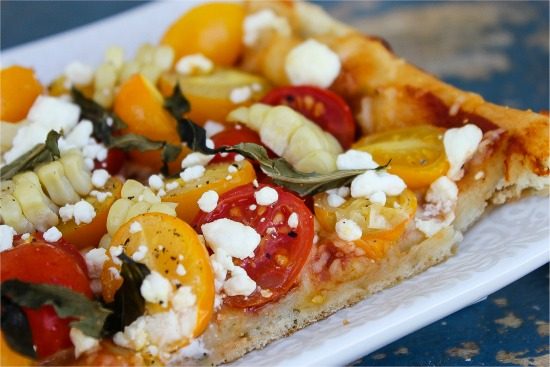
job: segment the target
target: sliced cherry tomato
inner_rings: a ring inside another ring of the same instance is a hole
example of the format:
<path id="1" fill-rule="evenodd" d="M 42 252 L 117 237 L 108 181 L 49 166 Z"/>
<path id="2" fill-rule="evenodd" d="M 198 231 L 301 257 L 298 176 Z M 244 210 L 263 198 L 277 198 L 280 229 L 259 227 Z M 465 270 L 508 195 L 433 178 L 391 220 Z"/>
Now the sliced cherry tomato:
<path id="1" fill-rule="evenodd" d="M 214 290 L 214 277 L 209 261 L 209 256 L 205 247 L 200 241 L 196 232 L 186 223 L 178 218 L 162 213 L 147 213 L 136 216 L 118 229 L 111 241 L 111 246 L 123 246 L 125 252 L 129 257 L 136 252 L 140 246 L 145 245 L 148 249 L 142 262 L 150 269 L 160 273 L 173 283 L 177 282 L 184 286 L 190 286 L 194 295 L 196 296 L 197 318 L 194 336 L 200 335 L 206 328 L 212 315 L 215 291 Z M 121 284 L 120 276 L 115 278 L 109 268 L 114 267 L 120 270 L 120 266 L 108 259 L 104 265 L 101 280 L 103 287 L 103 296 L 107 302 L 112 300 L 116 291 Z M 146 303 L 146 309 L 149 314 L 168 310 L 159 304 Z M 135 233 L 131 228 L 132 223 L 140 223 L 142 230 Z M 186 271 L 182 274 L 176 270 L 181 263 Z M 188 340 L 181 340 L 177 347 L 181 347 L 188 343 Z"/>
<path id="2" fill-rule="evenodd" d="M 178 203 L 176 211 L 179 218 L 191 223 L 199 211 L 197 202 L 204 192 L 211 190 L 215 191 L 220 195 L 239 186 L 251 183 L 257 177 L 252 164 L 245 160 L 245 161 L 229 163 L 230 162 L 214 164 L 208 166 L 204 175 L 197 179 L 187 182 L 180 179 L 175 180 L 180 185 L 176 188 L 169 191 L 162 197 L 162 201 L 173 202 Z M 232 164 L 236 171 L 231 173 L 229 169 Z"/>
<path id="3" fill-rule="evenodd" d="M 16 123 L 24 119 L 35 100 L 41 94 L 43 87 L 36 78 L 32 69 L 19 66 L 12 66 L 1 70 L 0 71 L 0 120 L 8 122 Z"/>
<path id="4" fill-rule="evenodd" d="M 313 217 L 311 212 L 300 198 L 276 186 L 272 187 L 279 193 L 277 202 L 269 206 L 257 206 L 255 210 L 250 210 L 250 205 L 256 205 L 254 193 L 266 185 L 262 185 L 257 189 L 252 185 L 245 185 L 221 195 L 215 210 L 209 213 L 200 213 L 194 221 L 195 230 L 200 231 L 201 225 L 222 218 L 228 218 L 252 227 L 263 237 L 253 256 L 242 260 L 235 260 L 235 264 L 244 268 L 248 274 L 264 292 L 257 290 L 248 297 L 238 296 L 232 296 L 224 298 L 224 303 L 233 307 L 244 308 L 257 307 L 281 298 L 294 286 L 311 250 L 314 233 Z M 298 228 L 291 228 L 288 224 L 288 217 L 295 212 L 298 217 Z"/>
<path id="5" fill-rule="evenodd" d="M 216 134 L 211 137 L 216 147 L 226 146 L 230 146 L 238 144 L 244 142 L 248 142 L 263 145 L 259 136 L 258 133 L 244 126 L 240 126 L 239 128 L 234 127 L 228 128 Z M 233 162 L 236 155 L 235 153 L 229 153 L 224 157 L 219 154 L 218 153 L 212 161 L 212 163 L 221 162 Z"/>
<path id="6" fill-rule="evenodd" d="M 242 51 L 242 25 L 245 14 L 245 10 L 242 4 L 222 3 L 210 3 L 197 6 L 187 12 L 171 25 L 161 39 L 161 44 L 169 45 L 175 50 L 176 61 L 183 56 L 200 52 L 217 64 L 224 66 L 231 66 L 236 62 Z"/>
<path id="7" fill-rule="evenodd" d="M 329 90 L 311 86 L 285 86 L 272 89 L 267 95 L 263 97 L 262 102 L 271 105 L 286 105 L 290 107 L 316 123 L 322 128 L 333 135 L 340 143 L 344 149 L 349 148 L 355 139 L 356 129 L 356 125 L 350 109 L 346 102 L 337 94 Z"/>
<path id="8" fill-rule="evenodd" d="M 109 148 L 107 156 L 105 160 L 100 162 L 96 160 L 94 163 L 95 165 L 94 169 L 100 169 L 98 168 L 106 169 L 111 175 L 115 175 L 119 173 L 126 160 L 126 153 L 120 149 L 114 148 Z"/>
<path id="9" fill-rule="evenodd" d="M 380 164 L 384 164 L 392 160 L 387 170 L 393 174 L 400 176 L 406 183 L 408 187 L 413 189 L 426 187 L 439 177 L 446 174 L 449 168 L 442 139 L 444 129 L 429 125 L 418 126 L 392 130 L 365 136 L 354 144 L 353 148 L 371 153 L 375 161 Z"/>
<path id="10" fill-rule="evenodd" d="M 416 195 L 410 190 L 406 189 L 398 196 L 388 197 L 385 206 L 373 204 L 366 198 L 350 198 L 339 207 L 333 207 L 328 204 L 326 193 L 317 194 L 314 198 L 314 210 L 317 219 L 323 230 L 333 235 L 336 222 L 341 219 L 351 219 L 361 227 L 363 233 L 362 238 L 353 242 L 358 246 L 363 249 L 368 257 L 374 260 L 380 260 L 385 257 L 388 249 L 404 232 L 407 224 L 414 216 L 417 206 Z"/>
<path id="11" fill-rule="evenodd" d="M 1 267 L 0 272 L 0 280 L 18 279 L 23 281 L 42 284 L 55 284 L 67 287 L 86 296 L 91 299 L 93 295 L 89 285 L 89 281 L 84 260 L 75 248 L 63 241 L 53 244 L 48 243 L 41 239 L 41 234 L 37 234 L 31 242 L 23 243 L 18 239 L 15 247 L 0 254 Z M 28 319 L 37 353 L 40 358 L 49 356 L 60 350 L 71 346 L 69 334 L 70 329 L 69 325 L 70 319 L 60 319 L 51 306 L 45 306 L 38 309 L 23 308 Z"/>

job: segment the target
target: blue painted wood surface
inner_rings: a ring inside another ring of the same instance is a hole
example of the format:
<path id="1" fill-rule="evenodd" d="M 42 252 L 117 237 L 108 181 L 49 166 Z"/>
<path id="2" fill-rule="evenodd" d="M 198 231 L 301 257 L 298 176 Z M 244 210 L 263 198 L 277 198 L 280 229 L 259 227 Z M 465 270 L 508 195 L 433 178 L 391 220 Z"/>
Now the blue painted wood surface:
<path id="1" fill-rule="evenodd" d="M 393 44 L 397 53 L 459 87 L 479 93 L 491 101 L 520 108 L 549 109 L 548 20 L 548 1 L 459 3 L 455 2 L 370 2 L 320 2 L 341 19 L 368 32 L 383 36 Z M 549 328 L 548 324 L 549 268 L 545 265 L 482 301 L 430 325 L 352 363 L 352 365 L 400 366 L 449 365 L 471 366 L 508 365 L 549 366 Z M 1 1 L 1 18 L 0 47 L 4 49 L 84 24 L 141 5 L 139 1 L 46 1 Z M 462 60 L 462 64 L 449 61 Z"/>

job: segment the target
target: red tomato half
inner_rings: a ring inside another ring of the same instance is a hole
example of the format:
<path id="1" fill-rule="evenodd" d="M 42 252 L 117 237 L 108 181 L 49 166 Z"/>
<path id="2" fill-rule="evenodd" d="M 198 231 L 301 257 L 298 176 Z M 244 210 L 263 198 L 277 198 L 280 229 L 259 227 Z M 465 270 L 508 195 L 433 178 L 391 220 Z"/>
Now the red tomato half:
<path id="1" fill-rule="evenodd" d="M 76 249 L 67 243 L 55 244 L 47 243 L 38 235 L 33 242 L 19 244 L 20 240 L 16 240 L 16 247 L 0 253 L 0 281 L 12 279 L 17 279 L 28 282 L 61 285 L 83 294 L 89 298 L 93 297 L 85 267 L 84 261 Z M 29 322 L 37 355 L 41 358 L 49 356 L 60 350 L 71 346 L 69 334 L 70 330 L 69 323 L 72 319 L 60 319 L 50 305 L 36 309 L 23 308 Z M 81 260 L 76 260 L 78 255 Z"/>
<path id="2" fill-rule="evenodd" d="M 323 129 L 333 135 L 340 143 L 344 149 L 348 149 L 354 141 L 356 132 L 356 125 L 349 106 L 340 96 L 329 90 L 311 86 L 285 86 L 272 89 L 267 95 L 263 97 L 262 102 L 271 105 L 285 105 L 290 107 L 316 123 Z"/>
<path id="3" fill-rule="evenodd" d="M 107 158 L 103 161 L 94 161 L 95 166 L 94 169 L 100 169 L 98 168 L 106 169 L 111 175 L 115 175 L 119 173 L 122 167 L 126 160 L 126 153 L 120 149 L 114 148 L 110 148 L 108 151 Z"/>
<path id="4" fill-rule="evenodd" d="M 211 138 L 213 141 L 216 148 L 223 146 L 230 146 L 238 144 L 244 142 L 256 143 L 257 144 L 262 145 L 259 135 L 254 131 L 244 126 L 240 126 L 239 128 L 234 127 L 226 129 L 212 136 Z M 223 157 L 218 154 L 216 156 L 212 161 L 212 163 L 223 162 L 228 162 L 233 161 L 236 154 L 235 153 L 231 153 L 224 157 Z"/>
<path id="5" fill-rule="evenodd" d="M 222 195 L 215 210 L 209 213 L 201 213 L 195 219 L 194 224 L 195 230 L 200 231 L 201 225 L 222 218 L 228 218 L 252 227 L 262 236 L 260 244 L 255 251 L 254 256 L 241 260 L 236 259 L 235 264 L 244 268 L 248 274 L 264 292 L 263 296 L 258 289 L 248 297 L 238 296 L 232 296 L 224 298 L 224 303 L 230 306 L 241 308 L 257 307 L 282 297 L 294 286 L 311 250 L 314 233 L 313 214 L 298 197 L 277 187 L 273 187 L 278 193 L 278 201 L 270 206 L 259 206 L 254 210 L 249 210 L 251 205 L 257 205 L 254 196 L 254 192 L 268 185 L 262 185 L 257 189 L 250 185 L 244 185 Z M 287 222 L 289 217 L 292 213 L 296 213 L 298 217 L 298 228 L 290 228 Z"/>

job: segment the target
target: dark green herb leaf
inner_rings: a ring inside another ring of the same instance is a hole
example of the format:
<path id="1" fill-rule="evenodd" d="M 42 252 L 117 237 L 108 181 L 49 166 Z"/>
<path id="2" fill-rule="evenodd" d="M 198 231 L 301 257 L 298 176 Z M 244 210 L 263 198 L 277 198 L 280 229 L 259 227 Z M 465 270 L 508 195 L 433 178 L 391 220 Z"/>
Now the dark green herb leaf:
<path id="1" fill-rule="evenodd" d="M 102 142 L 107 146 L 110 146 L 111 140 L 113 137 L 113 132 L 127 127 L 127 125 L 119 118 L 115 115 L 109 112 L 100 105 L 91 99 L 88 98 L 77 89 L 72 87 L 71 92 L 73 101 L 81 107 L 81 118 L 90 120 L 93 125 L 93 134 L 95 138 Z"/>
<path id="2" fill-rule="evenodd" d="M 10 179 L 18 173 L 28 170 L 31 170 L 43 163 L 47 163 L 59 158 L 60 154 L 57 143 L 60 136 L 58 132 L 51 130 L 48 134 L 45 143 L 37 145 L 29 151 L 18 158 L 8 165 L 4 166 L 0 169 L 0 179 L 5 180 Z"/>
<path id="3" fill-rule="evenodd" d="M 2 296 L 1 303 L 1 327 L 3 335 L 7 343 L 12 349 L 21 354 L 32 358 L 36 358 L 36 353 L 33 346 L 32 334 L 28 320 L 22 308 L 13 302 L 8 298 Z"/>
<path id="4" fill-rule="evenodd" d="M 77 319 L 70 323 L 70 326 L 77 328 L 87 335 L 92 337 L 99 338 L 106 318 L 112 312 L 104 308 L 99 302 L 87 298 L 83 295 L 63 286 L 47 284 L 38 284 L 23 282 L 15 279 L 1 282 L 1 291 L 2 297 L 6 297 L 18 305 L 35 309 L 47 305 L 53 306 L 57 314 L 61 318 L 73 317 Z"/>
<path id="5" fill-rule="evenodd" d="M 190 105 L 188 101 L 185 97 L 181 92 L 179 85 L 177 84 L 171 97 L 166 98 L 164 103 L 164 107 L 169 110 L 172 115 L 182 117 L 186 113 L 190 111 Z"/>
<path id="6" fill-rule="evenodd" d="M 123 252 L 119 257 L 122 262 L 121 271 L 120 273 L 123 279 L 122 285 L 117 291 L 115 295 L 115 300 L 106 306 L 113 312 L 106 321 L 103 333 L 106 335 L 111 335 L 124 329 L 124 327 L 130 324 L 139 317 L 144 314 L 145 308 L 145 301 L 141 295 L 140 289 L 144 279 L 150 272 L 146 265 L 134 261 Z"/>
<path id="7" fill-rule="evenodd" d="M 272 178 L 275 183 L 293 191 L 302 196 L 310 195 L 349 184 L 357 176 L 366 170 L 344 170 L 325 174 L 313 173 L 306 173 L 295 170 L 289 162 L 282 158 L 270 159 L 265 149 L 260 145 L 252 143 L 242 143 L 234 146 L 222 147 L 211 149 L 206 146 L 206 131 L 202 128 L 183 116 L 180 112 L 185 110 L 186 99 L 181 97 L 180 87 L 176 85 L 173 95 L 165 101 L 165 106 L 177 121 L 180 138 L 193 150 L 206 154 L 215 154 L 221 152 L 231 152 L 240 154 L 259 163 L 261 170 Z M 178 103 L 183 105 L 178 109 Z"/>

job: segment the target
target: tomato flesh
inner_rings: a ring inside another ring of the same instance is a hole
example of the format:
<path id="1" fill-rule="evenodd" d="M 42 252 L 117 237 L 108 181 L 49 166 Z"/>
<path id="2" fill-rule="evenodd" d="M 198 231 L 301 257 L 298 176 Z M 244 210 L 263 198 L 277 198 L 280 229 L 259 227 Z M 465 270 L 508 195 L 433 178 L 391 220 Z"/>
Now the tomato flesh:
<path id="1" fill-rule="evenodd" d="M 258 189 L 251 185 L 246 185 L 237 188 L 221 196 L 218 205 L 215 210 L 209 213 L 202 213 L 197 216 L 194 222 L 195 230 L 200 231 L 201 225 L 222 218 L 228 218 L 254 228 L 261 235 L 261 241 L 254 253 L 254 257 L 250 257 L 243 260 L 234 260 L 235 264 L 245 269 L 249 277 L 253 279 L 260 288 L 269 292 L 262 294 L 258 289 L 249 296 L 229 296 L 224 299 L 224 303 L 232 307 L 243 308 L 257 307 L 279 299 L 283 296 L 294 286 L 311 250 L 314 233 L 313 216 L 303 201 L 294 195 L 275 186 L 271 186 L 279 193 L 277 202 L 269 206 L 259 206 L 254 210 L 250 210 L 250 205 L 256 205 L 254 193 L 267 185 L 261 185 Z M 299 224 L 297 228 L 290 228 L 287 222 L 289 217 L 293 213 L 297 214 Z"/>
<path id="2" fill-rule="evenodd" d="M 119 173 L 126 160 L 126 156 L 125 152 L 119 149 L 115 148 L 109 148 L 107 156 L 104 161 L 94 161 L 94 169 L 100 169 L 98 168 L 106 169 L 111 175 L 115 175 Z"/>
<path id="3" fill-rule="evenodd" d="M 285 105 L 290 107 L 303 115 L 312 121 L 318 124 L 321 128 L 330 133 L 338 140 L 344 149 L 349 148 L 355 139 L 356 130 L 356 126 L 350 109 L 346 102 L 337 94 L 329 90 L 311 86 L 287 86 L 272 89 L 262 100 L 263 103 L 274 105 Z"/>
<path id="4" fill-rule="evenodd" d="M 67 287 L 90 298 L 93 297 L 91 290 L 84 260 L 77 250 L 68 243 L 51 244 L 43 241 L 39 234 L 32 242 L 19 244 L 17 240 L 15 247 L 0 254 L 1 267 L 0 272 L 0 280 L 18 279 L 23 281 L 41 284 L 55 284 Z M 33 341 L 38 357 L 43 358 L 49 356 L 62 349 L 72 346 L 69 335 L 71 318 L 60 319 L 51 306 L 45 306 L 38 309 L 23 308 L 28 319 L 32 334 Z"/>

